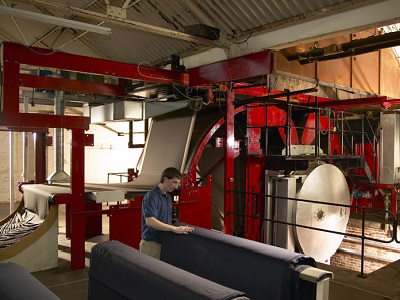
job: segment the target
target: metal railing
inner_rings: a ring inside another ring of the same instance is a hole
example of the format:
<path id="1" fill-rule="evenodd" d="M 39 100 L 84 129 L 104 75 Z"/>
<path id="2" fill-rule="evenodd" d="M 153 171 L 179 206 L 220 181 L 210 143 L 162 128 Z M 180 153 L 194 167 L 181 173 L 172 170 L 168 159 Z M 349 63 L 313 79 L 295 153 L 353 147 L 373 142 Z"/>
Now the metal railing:
<path id="1" fill-rule="evenodd" d="M 260 225 L 262 228 L 264 222 L 270 222 L 273 224 L 282 224 L 295 227 L 299 227 L 319 231 L 335 234 L 357 238 L 361 239 L 361 268 L 359 276 L 362 277 L 366 277 L 364 273 L 365 243 L 366 240 L 382 243 L 391 243 L 393 242 L 400 243 L 398 236 L 397 230 L 400 212 L 395 215 L 390 211 L 385 209 L 380 209 L 362 206 L 349 205 L 325 202 L 321 201 L 302 199 L 288 197 L 254 193 L 230 190 L 228 190 L 228 193 L 232 193 L 246 195 L 251 195 L 262 198 L 266 201 L 268 198 L 275 201 L 279 197 L 279 201 L 286 200 L 324 205 L 342 207 L 350 209 L 356 209 L 361 211 L 361 235 L 352 233 L 319 228 L 298 224 L 286 221 L 278 220 L 274 217 L 272 218 L 268 218 L 252 215 L 247 215 L 242 213 L 232 212 L 230 211 L 226 212 L 227 217 L 232 215 L 244 218 L 257 219 L 261 221 Z M 393 229 L 390 239 L 385 240 L 374 238 L 366 235 L 365 232 L 366 210 L 368 214 L 372 211 L 376 213 L 381 213 L 389 217 L 386 219 L 391 219 L 390 226 L 391 224 Z M 234 229 L 230 228 L 232 232 L 236 232 Z M 233 221 L 228 223 L 233 224 Z"/>
<path id="2" fill-rule="evenodd" d="M 313 145 L 315 145 L 315 156 L 320 157 L 319 149 L 321 146 L 321 135 L 328 136 L 328 141 L 326 158 L 334 158 L 335 156 L 352 155 L 356 155 L 356 141 L 360 140 L 361 149 L 358 154 L 363 156 L 365 153 L 364 145 L 369 144 L 373 150 L 373 155 L 377 156 L 377 137 L 373 127 L 368 117 L 364 114 L 346 111 L 342 111 L 336 112 L 329 108 L 321 108 L 308 106 L 299 104 L 288 103 L 286 104 L 269 104 L 265 105 L 267 110 L 271 107 L 285 108 L 286 114 L 286 124 L 282 125 L 268 125 L 264 128 L 280 128 L 284 129 L 286 134 L 285 141 L 285 156 L 288 158 L 294 158 L 291 152 L 292 130 L 295 129 L 300 131 L 309 130 L 315 131 L 315 139 Z M 308 113 L 315 113 L 315 127 L 299 126 L 291 124 L 292 120 L 293 110 L 308 110 Z M 342 149 L 341 148 L 342 155 L 337 155 L 331 152 L 330 137 L 334 134 L 338 134 L 340 140 Z M 359 120 L 361 125 L 361 130 L 358 130 L 350 124 L 349 119 Z M 321 128 L 320 121 L 320 116 L 326 116 L 328 125 L 326 129 Z M 268 147 L 265 154 L 268 155 Z"/>

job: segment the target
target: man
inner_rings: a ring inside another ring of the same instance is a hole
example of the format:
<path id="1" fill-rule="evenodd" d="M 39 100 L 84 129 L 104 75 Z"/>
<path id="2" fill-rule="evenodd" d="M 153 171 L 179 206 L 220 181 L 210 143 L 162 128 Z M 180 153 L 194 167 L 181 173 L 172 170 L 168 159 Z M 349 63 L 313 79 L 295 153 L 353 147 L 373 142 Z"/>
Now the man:
<path id="1" fill-rule="evenodd" d="M 168 194 L 178 187 L 182 178 L 180 171 L 175 168 L 170 167 L 163 171 L 160 179 L 160 183 L 153 189 L 148 192 L 143 199 L 142 206 L 142 239 L 140 243 L 140 252 L 144 253 L 157 259 L 160 259 L 162 237 L 163 231 L 170 231 L 179 234 L 187 234 L 195 229 L 188 226 L 172 226 L 172 197 Z"/>

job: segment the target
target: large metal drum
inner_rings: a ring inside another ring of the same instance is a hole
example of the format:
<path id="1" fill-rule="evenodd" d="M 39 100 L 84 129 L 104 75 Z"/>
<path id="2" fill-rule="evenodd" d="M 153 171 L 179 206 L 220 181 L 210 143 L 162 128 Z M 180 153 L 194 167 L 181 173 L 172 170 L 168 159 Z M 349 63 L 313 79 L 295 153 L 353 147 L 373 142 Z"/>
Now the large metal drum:
<path id="1" fill-rule="evenodd" d="M 298 195 L 298 199 L 314 200 L 329 203 L 333 205 L 296 201 L 293 208 L 293 216 L 295 224 L 331 231 L 340 232 L 345 232 L 349 217 L 350 209 L 340 205 L 350 205 L 350 196 L 347 183 L 345 177 L 339 169 L 333 165 L 329 164 L 325 164 L 317 167 L 308 175 Z M 297 226 L 294 229 L 295 237 L 302 251 L 306 254 L 321 262 L 328 260 L 336 251 L 343 239 L 344 235 L 310 229 Z"/>

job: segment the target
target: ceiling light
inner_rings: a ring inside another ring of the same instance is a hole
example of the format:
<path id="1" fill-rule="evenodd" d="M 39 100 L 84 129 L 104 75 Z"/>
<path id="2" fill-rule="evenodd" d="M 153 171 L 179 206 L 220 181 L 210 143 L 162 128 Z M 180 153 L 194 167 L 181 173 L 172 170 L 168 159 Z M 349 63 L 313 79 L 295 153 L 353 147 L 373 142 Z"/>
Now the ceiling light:
<path id="1" fill-rule="evenodd" d="M 111 34 L 111 28 L 104 27 L 96 25 L 71 20 L 52 16 L 33 12 L 12 8 L 5 6 L 0 6 L 0 14 L 4 14 L 12 16 L 17 17 L 23 18 L 35 21 L 47 23 L 59 26 L 68 27 L 96 33 L 108 35 Z"/>

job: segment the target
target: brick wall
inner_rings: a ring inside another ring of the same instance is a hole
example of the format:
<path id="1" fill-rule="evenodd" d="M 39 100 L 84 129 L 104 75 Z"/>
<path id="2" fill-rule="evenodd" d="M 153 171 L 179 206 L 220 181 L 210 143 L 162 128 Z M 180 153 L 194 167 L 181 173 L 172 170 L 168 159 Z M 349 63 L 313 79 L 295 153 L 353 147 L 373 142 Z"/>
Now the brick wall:
<path id="1" fill-rule="evenodd" d="M 364 249 L 364 273 L 368 274 L 393 262 L 400 259 L 400 244 L 395 242 L 387 243 L 375 241 L 365 240 Z M 361 238 L 348 236 L 344 238 L 342 243 L 336 253 L 332 256 L 330 261 L 331 265 L 340 267 L 356 271 L 361 271 Z M 392 234 L 392 229 L 390 225 L 377 222 L 367 221 L 365 223 L 365 236 L 368 237 L 387 242 L 391 240 Z M 361 220 L 355 219 L 350 219 L 347 228 L 346 232 L 354 235 L 361 236 L 361 228 L 362 224 Z"/>
<path id="2" fill-rule="evenodd" d="M 94 147 L 86 147 L 85 152 L 85 178 L 86 182 L 97 182 L 101 183 L 107 182 L 107 174 L 114 172 L 127 172 L 127 168 L 136 168 L 137 163 L 142 151 L 142 148 L 137 148 L 129 149 L 128 146 L 129 139 L 127 134 L 123 136 L 119 136 L 115 133 L 98 125 L 91 125 L 90 130 L 86 133 L 94 134 Z M 113 129 L 119 132 L 128 133 L 128 122 L 118 122 L 107 124 Z M 136 143 L 144 143 L 143 136 L 139 134 L 134 136 Z M 109 176 L 110 182 L 120 182 L 120 178 L 117 176 Z M 123 182 L 127 181 L 127 178 L 122 178 Z M 143 129 L 135 129 L 138 131 L 143 131 Z"/>

